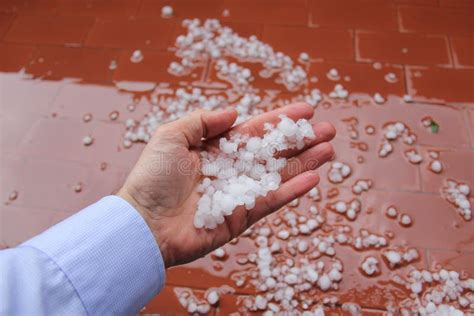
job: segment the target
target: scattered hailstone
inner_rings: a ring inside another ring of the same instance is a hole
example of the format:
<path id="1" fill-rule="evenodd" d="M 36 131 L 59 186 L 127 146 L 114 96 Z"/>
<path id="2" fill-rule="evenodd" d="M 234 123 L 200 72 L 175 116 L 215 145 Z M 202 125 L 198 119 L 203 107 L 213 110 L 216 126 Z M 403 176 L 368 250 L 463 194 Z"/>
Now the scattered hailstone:
<path id="1" fill-rule="evenodd" d="M 359 195 L 364 191 L 368 191 L 372 186 L 372 182 L 371 180 L 359 179 L 361 180 L 357 180 L 352 187 L 352 192 L 357 195 Z"/>
<path id="2" fill-rule="evenodd" d="M 169 18 L 173 16 L 173 8 L 170 6 L 163 6 L 161 10 L 161 16 L 165 18 Z"/>
<path id="3" fill-rule="evenodd" d="M 452 204 L 456 207 L 459 213 L 466 221 L 470 221 L 472 218 L 472 210 L 469 198 L 469 195 L 471 191 L 470 186 L 464 183 L 459 183 L 454 180 L 447 180 L 445 184 L 442 189 L 442 193 L 447 201 Z"/>
<path id="4" fill-rule="evenodd" d="M 407 214 L 402 214 L 399 220 L 400 225 L 407 227 L 412 225 L 412 221 L 411 217 Z"/>
<path id="5" fill-rule="evenodd" d="M 332 69 L 331 68 L 327 74 L 327 77 L 331 80 L 332 80 L 336 81 L 340 79 L 340 76 L 337 69 L 333 68 Z"/>
<path id="6" fill-rule="evenodd" d="M 356 199 L 351 200 L 353 201 L 347 202 L 341 201 L 337 201 L 328 205 L 328 208 L 336 213 L 345 215 L 349 220 L 355 220 L 360 212 L 361 210 L 361 204 L 360 200 Z"/>
<path id="7" fill-rule="evenodd" d="M 317 201 L 321 200 L 321 196 L 318 188 L 316 187 L 312 188 L 308 193 L 309 197 L 316 201 Z"/>
<path id="8" fill-rule="evenodd" d="M 343 182 L 345 178 L 349 177 L 352 171 L 349 165 L 346 164 L 341 162 L 335 161 L 336 162 L 332 162 L 331 166 L 328 172 L 328 180 L 333 183 L 339 183 Z"/>
<path id="9" fill-rule="evenodd" d="M 304 98 L 305 102 L 311 105 L 311 106 L 316 107 L 318 104 L 322 99 L 321 93 L 320 90 L 317 89 L 313 89 L 308 95 L 304 96 Z"/>
<path id="10" fill-rule="evenodd" d="M 411 95 L 406 94 L 406 95 L 403 96 L 403 99 L 405 103 L 412 103 L 413 101 L 413 99 Z"/>
<path id="11" fill-rule="evenodd" d="M 385 101 L 384 97 L 379 93 L 375 93 L 373 97 L 374 101 L 378 104 L 383 104 Z"/>
<path id="12" fill-rule="evenodd" d="M 379 261 L 374 257 L 372 256 L 368 256 L 370 257 L 365 258 L 361 265 L 361 269 L 365 275 L 370 276 L 372 276 L 377 274 L 380 272 Z"/>
<path id="13" fill-rule="evenodd" d="M 394 83 L 398 81 L 397 77 L 395 73 L 387 73 L 385 76 L 385 80 L 390 83 Z"/>
<path id="14" fill-rule="evenodd" d="M 133 63 L 138 63 L 142 61 L 144 57 L 143 56 L 142 52 L 139 50 L 135 50 L 132 54 L 131 58 L 130 56 L 130 61 Z"/>
<path id="15" fill-rule="evenodd" d="M 210 305 L 216 305 L 219 301 L 220 297 L 218 292 L 215 290 L 211 290 L 207 292 L 205 296 L 207 301 Z"/>
<path id="16" fill-rule="evenodd" d="M 273 158 L 275 149 L 284 150 L 295 148 L 302 149 L 305 144 L 305 139 L 312 139 L 316 137 L 310 124 L 306 119 L 301 119 L 295 122 L 284 115 L 280 115 L 280 122 L 275 126 L 269 123 L 265 123 L 264 128 L 266 132 L 262 138 L 236 134 L 232 135 L 230 139 L 220 138 L 219 143 L 220 153 L 216 154 L 208 152 L 202 152 L 201 156 L 202 166 L 202 172 L 205 177 L 198 188 L 198 192 L 202 193 L 194 219 L 194 224 L 196 228 L 214 229 L 219 224 L 224 223 L 224 216 L 231 215 L 234 209 L 239 206 L 243 206 L 250 211 L 255 205 L 255 200 L 261 196 L 266 196 L 268 192 L 278 189 L 281 179 L 279 172 L 286 164 L 286 158 Z"/>
<path id="17" fill-rule="evenodd" d="M 94 138 L 90 136 L 85 136 L 82 141 L 83 145 L 85 146 L 89 146 L 93 144 L 94 140 Z"/>
<path id="18" fill-rule="evenodd" d="M 430 162 L 429 168 L 432 172 L 437 173 L 441 173 L 443 169 L 442 163 L 438 160 L 434 160 Z"/>
<path id="19" fill-rule="evenodd" d="M 226 253 L 224 249 L 222 248 L 218 248 L 214 250 L 212 254 L 217 258 L 221 259 L 225 257 L 226 255 Z"/>
<path id="20" fill-rule="evenodd" d="M 116 60 L 112 60 L 109 65 L 109 70 L 113 70 L 117 69 L 117 67 L 118 65 Z"/>
<path id="21" fill-rule="evenodd" d="M 334 88 L 334 90 L 329 93 L 329 97 L 335 99 L 345 99 L 348 97 L 349 93 L 341 84 L 336 84 Z"/>
<path id="22" fill-rule="evenodd" d="M 392 218 L 396 218 L 398 216 L 398 212 L 397 208 L 393 206 L 389 206 L 386 210 L 385 214 L 389 217 Z"/>
<path id="23" fill-rule="evenodd" d="M 300 52 L 299 59 L 300 61 L 304 62 L 308 62 L 310 59 L 309 55 L 307 54 L 309 53 L 303 52 L 301 54 Z"/>
<path id="24" fill-rule="evenodd" d="M 383 251 L 382 254 L 385 258 L 390 268 L 394 269 L 411 263 L 419 258 L 419 254 L 417 250 L 414 248 L 409 248 L 404 251 L 400 251 L 394 250 L 392 249 Z"/>
<path id="25" fill-rule="evenodd" d="M 422 162 L 423 161 L 423 157 L 414 149 L 413 149 L 405 152 L 405 155 L 410 163 L 414 164 L 418 164 Z"/>

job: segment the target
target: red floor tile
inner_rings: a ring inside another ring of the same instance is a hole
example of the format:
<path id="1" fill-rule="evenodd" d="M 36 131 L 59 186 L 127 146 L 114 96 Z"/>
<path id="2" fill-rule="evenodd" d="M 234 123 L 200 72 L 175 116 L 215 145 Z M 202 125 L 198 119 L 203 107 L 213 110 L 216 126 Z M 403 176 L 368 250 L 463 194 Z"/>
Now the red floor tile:
<path id="1" fill-rule="evenodd" d="M 349 29 L 355 28 L 365 30 L 397 30 L 398 28 L 396 7 L 387 1 L 367 0 L 355 0 L 351 1 L 337 0 L 310 0 L 311 23 L 316 26 L 329 27 L 333 27 Z"/>
<path id="2" fill-rule="evenodd" d="M 164 19 L 130 19 L 126 20 L 122 19 L 100 20 L 96 20 L 85 42 L 87 46 L 102 47 L 126 48 L 135 49 L 164 49 L 171 45 L 174 40 L 171 36 L 174 32 L 176 26 L 174 20 Z"/>
<path id="3" fill-rule="evenodd" d="M 12 44 L 8 44 L 0 43 L 0 72 L 17 72 L 26 66 L 32 56 L 34 50 L 34 46 L 28 46 Z"/>
<path id="4" fill-rule="evenodd" d="M 392 3 L 400 4 L 419 5 L 425 5 L 438 6 L 438 0 L 391 0 L 394 2 Z"/>
<path id="5" fill-rule="evenodd" d="M 198 18 L 202 20 L 210 18 L 219 19 L 224 18 L 222 14 L 225 8 L 223 2 L 219 0 L 191 1 L 187 0 L 176 1 L 170 0 L 143 0 L 139 11 L 138 16 L 143 17 L 151 17 L 161 19 L 161 10 L 163 6 L 170 5 L 173 9 L 173 15 L 172 19 L 177 19 L 181 20 L 187 18 Z"/>
<path id="6" fill-rule="evenodd" d="M 394 66 L 388 65 L 380 69 L 375 69 L 372 64 L 333 62 L 324 62 L 322 63 L 316 62 L 310 64 L 308 75 L 310 79 L 309 87 L 319 89 L 325 93 L 333 92 L 335 84 L 341 84 L 351 93 L 366 93 L 372 96 L 375 93 L 381 93 L 385 98 L 390 94 L 399 95 L 403 95 L 405 90 L 404 83 L 404 74 L 403 69 L 399 66 Z M 327 75 L 331 68 L 337 69 L 341 79 L 337 81 L 330 80 Z M 398 79 L 393 83 L 386 81 L 384 77 L 389 73 L 394 73 Z M 313 76 L 317 77 L 317 82 L 310 82 Z M 350 78 L 345 78 L 347 76 Z"/>
<path id="7" fill-rule="evenodd" d="M 136 14 L 140 5 L 140 0 L 111 0 L 107 1 L 99 0 L 84 0 L 80 1 L 60 1 L 57 5 L 58 14 L 71 15 L 85 15 L 105 19 L 120 17 L 125 18 L 137 15 Z"/>
<path id="8" fill-rule="evenodd" d="M 62 84 L 58 82 L 50 82 L 28 79 L 21 75 L 17 74 L 0 74 L 0 86 L 2 86 L 2 103 L 1 109 L 11 117 L 19 119 L 23 116 L 31 115 L 33 114 L 37 116 L 47 116 L 55 98 Z"/>
<path id="9" fill-rule="evenodd" d="M 224 0 L 224 9 L 228 10 L 229 14 L 224 20 L 232 21 L 249 22 L 286 25 L 308 25 L 308 14 L 305 0 L 275 0 L 269 3 L 268 0 Z"/>
<path id="10" fill-rule="evenodd" d="M 428 250 L 428 257 L 433 263 L 438 264 L 447 269 L 454 269 L 457 271 L 464 271 L 470 275 L 474 275 L 474 265 L 471 263 L 474 262 L 474 253 L 466 253 L 460 252 L 450 251 Z"/>
<path id="11" fill-rule="evenodd" d="M 3 154 L 15 152 L 17 148 L 21 141 L 28 131 L 31 126 L 41 118 L 36 115 L 25 115 L 23 114 L 17 115 L 10 114 L 1 116 L 0 117 L 1 134 L 0 136 L 1 144 L 0 142 L 1 149 Z"/>
<path id="12" fill-rule="evenodd" d="M 440 36 L 431 36 L 393 32 L 356 32 L 356 49 L 358 53 L 358 60 L 363 61 L 379 61 L 399 64 L 418 65 L 447 65 L 451 64 L 448 51 L 448 47 L 446 39 Z"/>
<path id="13" fill-rule="evenodd" d="M 442 8 L 415 6 L 404 6 L 399 9 L 401 20 L 401 31 L 411 31 L 424 33 L 441 34 L 458 34 L 473 33 L 474 29 L 473 14 L 472 10 L 460 9 Z"/>
<path id="14" fill-rule="evenodd" d="M 81 44 L 93 22 L 93 18 L 88 17 L 70 16 L 56 16 L 52 18 L 48 16 L 40 16 L 27 15 L 23 16 L 18 16 L 14 21 L 11 27 L 3 39 L 8 42 L 42 44 Z"/>
<path id="15" fill-rule="evenodd" d="M 466 109 L 466 118 L 468 129 L 469 134 L 471 139 L 471 144 L 474 149 L 474 109 Z"/>
<path id="16" fill-rule="evenodd" d="M 445 180 L 448 178 L 457 180 L 455 181 L 466 183 L 473 187 L 474 183 L 474 163 L 468 163 L 474 161 L 474 151 L 470 150 L 450 149 L 435 147 L 424 148 L 425 153 L 423 154 L 425 160 L 421 165 L 421 174 L 423 191 L 430 192 L 439 193 L 441 189 L 445 184 Z M 440 153 L 440 160 L 443 166 L 443 170 L 441 174 L 433 173 L 429 168 L 430 159 L 427 150 L 432 150 Z M 454 207 L 452 206 L 453 212 L 456 212 Z"/>
<path id="17" fill-rule="evenodd" d="M 271 45 L 276 50 L 281 51 L 291 56 L 296 60 L 301 52 L 305 52 L 309 54 L 311 58 L 335 60 L 341 59 L 348 60 L 354 59 L 353 35 L 348 31 L 324 29 L 319 29 L 307 27 L 287 26 L 264 26 L 263 41 Z"/>
<path id="18" fill-rule="evenodd" d="M 175 316 L 183 315 L 187 314 L 187 310 L 181 305 L 175 292 L 176 287 L 169 286 L 165 286 L 158 296 L 154 298 L 140 311 L 139 315 L 152 315 Z M 204 293 L 203 291 L 193 290 L 193 294 L 200 300 L 203 299 Z M 215 309 L 213 307 L 207 315 L 215 315 Z"/>
<path id="19" fill-rule="evenodd" d="M 189 83 L 195 81 L 200 81 L 202 78 L 204 67 L 198 67 L 187 76 L 179 77 L 172 75 L 168 72 L 168 67 L 172 61 L 179 61 L 173 53 L 149 51 L 142 51 L 144 59 L 139 63 L 132 63 L 130 60 L 130 56 L 132 55 L 132 51 L 123 51 L 119 57 L 118 66 L 114 74 L 113 79 L 117 81 L 135 81 L 158 82 L 165 82 L 174 83 L 185 82 Z"/>
<path id="20" fill-rule="evenodd" d="M 80 82 L 91 82 L 110 83 L 112 72 L 109 68 L 110 61 L 117 59 L 118 55 L 116 51 L 108 49 L 76 48 L 56 47 L 40 46 L 36 51 L 33 59 L 26 68 L 26 72 L 36 78 L 41 78 L 47 80 L 60 80 L 66 78 L 76 79 Z"/>
<path id="21" fill-rule="evenodd" d="M 435 68 L 427 68 L 409 67 L 407 70 L 407 85 L 408 91 L 416 100 L 437 102 L 441 101 L 452 102 L 474 102 L 474 91 L 472 88 L 474 84 L 474 71 L 470 70 Z"/>
<path id="22" fill-rule="evenodd" d="M 440 6 L 445 7 L 443 6 L 449 7 L 453 7 L 470 8 L 474 8 L 474 2 L 473 2 L 470 0 L 439 0 L 440 4 Z"/>
<path id="23" fill-rule="evenodd" d="M 2 39 L 5 33 L 6 33 L 10 26 L 14 18 L 14 15 L 0 13 L 0 39 Z"/>
<path id="24" fill-rule="evenodd" d="M 119 170 L 111 168 L 101 171 L 99 164 L 91 165 L 55 160 L 44 160 L 45 156 L 40 159 L 35 159 L 25 156 L 16 156 L 15 160 L 2 164 L 3 172 L 1 194 L 2 203 L 8 201 L 8 197 L 14 189 L 19 193 L 17 199 L 4 206 L 2 211 L 6 211 L 10 208 L 19 206 L 30 207 L 36 207 L 40 209 L 64 211 L 71 213 L 76 212 L 105 196 L 115 193 L 120 187 L 122 177 Z M 75 186 L 79 183 L 83 183 L 81 192 L 75 192 Z"/>
<path id="25" fill-rule="evenodd" d="M 451 46 L 453 51 L 453 55 L 454 61 L 457 66 L 465 67 L 474 67 L 474 37 L 451 37 Z"/>
<path id="26" fill-rule="evenodd" d="M 116 122 L 122 123 L 131 116 L 138 119 L 141 111 L 141 106 L 145 112 L 150 109 L 141 104 L 137 108 L 132 114 L 127 109 L 127 105 L 134 103 L 131 93 L 122 92 L 111 86 L 85 85 L 69 84 L 65 84 L 60 90 L 50 110 L 51 113 L 56 113 L 58 118 L 73 118 L 81 122 L 84 115 L 90 112 L 93 121 L 113 122 L 109 119 L 109 114 L 114 111 L 119 111 L 119 116 Z"/>
<path id="27" fill-rule="evenodd" d="M 56 119 L 48 118 L 39 121 L 31 127 L 27 135 L 19 147 L 19 154 L 32 157 L 39 157 L 52 160 L 61 160 L 88 163 L 96 165 L 104 162 L 117 166 L 128 168 L 132 166 L 137 159 L 142 149 L 142 146 L 135 146 L 126 150 L 120 149 L 122 142 L 122 136 L 125 130 L 123 124 L 116 124 L 93 121 L 85 123 L 77 119 Z M 94 138 L 94 143 L 89 146 L 83 146 L 82 139 L 86 136 L 90 136 Z"/>
<path id="28" fill-rule="evenodd" d="M 57 11 L 57 6 L 58 0 L 44 0 L 40 1 L 34 0 L 20 0 L 22 1 L 14 0 L 5 0 L 1 2 L 0 7 L 0 11 L 9 12 L 13 12 L 23 14 L 31 14 L 54 15 Z"/>

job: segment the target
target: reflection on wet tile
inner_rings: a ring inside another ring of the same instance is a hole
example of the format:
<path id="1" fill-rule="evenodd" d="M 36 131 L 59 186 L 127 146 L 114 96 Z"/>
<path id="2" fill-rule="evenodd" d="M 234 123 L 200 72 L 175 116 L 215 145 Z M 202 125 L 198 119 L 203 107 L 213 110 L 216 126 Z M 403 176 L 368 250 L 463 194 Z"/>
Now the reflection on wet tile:
<path id="1" fill-rule="evenodd" d="M 409 33 L 387 32 L 357 32 L 356 39 L 359 61 L 386 62 L 399 64 L 418 65 L 450 65 L 450 61 L 447 42 L 445 38 L 441 36 L 431 36 Z"/>

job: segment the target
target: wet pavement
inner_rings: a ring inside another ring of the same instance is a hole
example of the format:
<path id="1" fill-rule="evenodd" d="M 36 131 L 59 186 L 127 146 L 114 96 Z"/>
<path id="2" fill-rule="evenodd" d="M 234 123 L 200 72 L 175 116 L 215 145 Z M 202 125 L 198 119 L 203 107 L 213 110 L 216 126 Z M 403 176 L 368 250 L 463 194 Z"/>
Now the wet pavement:
<path id="1" fill-rule="evenodd" d="M 474 188 L 474 56 L 473 50 L 474 10 L 473 1 L 449 0 L 402 1 L 259 0 L 187 1 L 117 0 L 109 2 L 94 0 L 8 0 L 0 2 L 0 52 L 1 188 L 0 247 L 12 247 L 35 235 L 105 195 L 116 193 L 145 144 L 135 143 L 128 149 L 123 140 L 128 119 L 139 121 L 156 106 L 156 98 L 173 95 L 178 87 L 200 87 L 204 93 L 225 95 L 233 105 L 241 95 L 233 90 L 233 83 L 218 74 L 213 60 L 205 59 L 182 77 L 168 72 L 169 63 L 179 60 L 174 43 L 177 36 L 187 32 L 180 24 L 186 18 L 216 18 L 243 37 L 254 36 L 297 61 L 301 52 L 307 52 L 311 61 L 301 63 L 309 78 L 299 89 L 291 91 L 275 80 L 275 76 L 262 77 L 262 64 L 229 58 L 252 71 L 251 85 L 262 99 L 257 108 L 269 110 L 303 98 L 313 89 L 319 89 L 323 98 L 315 107 L 315 121 L 327 120 L 335 125 L 338 133 L 334 142 L 337 160 L 351 166 L 351 175 L 336 185 L 327 179 L 329 165 L 321 167 L 320 201 L 307 196 L 288 209 L 308 218 L 310 206 L 317 206 L 324 219 L 323 225 L 305 238 L 333 234 L 339 226 L 348 226 L 353 239 L 362 229 L 386 237 L 389 242 L 387 249 L 415 247 L 421 256 L 410 264 L 394 269 L 383 261 L 381 249 L 356 250 L 351 245 L 335 244 L 335 255 L 343 264 L 343 278 L 336 289 L 311 293 L 321 303 L 325 298 L 338 297 L 336 305 L 326 304 L 327 314 L 342 314 L 341 304 L 350 302 L 359 304 L 367 314 L 381 315 L 390 304 L 398 304 L 411 295 L 405 287 L 393 281 L 394 275 L 404 276 L 412 269 L 452 269 L 474 277 L 474 222 L 463 218 L 441 192 L 449 178 Z M 210 315 L 224 315 L 247 310 L 245 301 L 260 292 L 250 280 L 256 264 L 242 260 L 257 251 L 255 231 L 224 247 L 227 255 L 223 260 L 210 255 L 190 264 L 169 269 L 166 288 L 142 312 L 176 316 L 185 312 L 178 299 L 176 290 L 192 288 L 195 296 L 201 299 L 208 288 L 227 286 L 234 289 L 223 294 L 218 305 L 211 308 Z M 379 157 L 387 125 L 402 122 L 417 139 L 413 144 L 406 144 L 401 139 L 391 142 L 394 150 L 386 157 Z M 361 211 L 354 221 L 330 209 L 330 204 L 340 200 L 349 201 L 355 198 L 361 201 Z M 373 278 L 361 274 L 360 265 L 368 255 L 380 259 L 381 273 Z M 284 215 L 283 209 L 257 225 L 271 228 L 270 240 L 278 240 L 276 233 L 287 224 L 276 224 Z M 406 228 L 384 214 L 390 205 L 412 218 L 412 224 Z M 372 180 L 372 188 L 358 195 L 352 192 L 352 186 L 359 179 Z M 349 93 L 348 99 L 329 98 L 336 84 L 342 84 Z M 282 242 L 282 257 L 296 259 L 306 255 L 287 250 L 290 239 Z M 424 159 L 416 164 L 409 162 L 406 152 L 414 149 Z M 443 170 L 436 174 L 429 167 L 436 152 Z M 161 8 L 170 4 L 174 10 L 173 18 L 161 18 Z M 145 58 L 139 63 L 131 62 L 130 57 L 139 48 Z M 337 80 L 327 75 L 334 67 L 340 76 Z M 83 145 L 86 136 L 94 138 L 90 146 Z M 376 92 L 384 98 L 383 102 L 375 102 Z M 433 124 L 423 124 L 427 117 Z M 323 256 L 324 260 L 332 260 L 332 256 Z M 474 203 L 472 192 L 468 197 Z"/>

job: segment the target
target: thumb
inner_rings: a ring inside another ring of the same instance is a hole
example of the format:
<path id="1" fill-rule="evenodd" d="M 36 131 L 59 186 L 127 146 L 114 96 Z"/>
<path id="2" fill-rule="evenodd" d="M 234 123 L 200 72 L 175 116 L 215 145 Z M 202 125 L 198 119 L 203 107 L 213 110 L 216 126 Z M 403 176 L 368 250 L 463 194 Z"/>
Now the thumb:
<path id="1" fill-rule="evenodd" d="M 198 110 L 180 119 L 166 125 L 166 130 L 176 132 L 182 133 L 185 138 L 188 147 L 200 145 L 202 138 L 211 138 L 225 132 L 231 128 L 237 118 L 237 111 L 233 109 L 229 110 L 215 111 Z"/>

